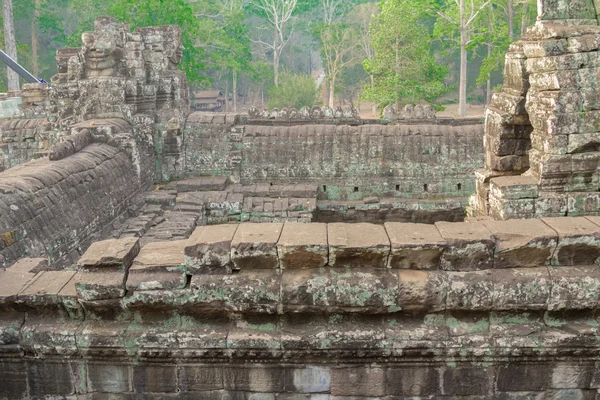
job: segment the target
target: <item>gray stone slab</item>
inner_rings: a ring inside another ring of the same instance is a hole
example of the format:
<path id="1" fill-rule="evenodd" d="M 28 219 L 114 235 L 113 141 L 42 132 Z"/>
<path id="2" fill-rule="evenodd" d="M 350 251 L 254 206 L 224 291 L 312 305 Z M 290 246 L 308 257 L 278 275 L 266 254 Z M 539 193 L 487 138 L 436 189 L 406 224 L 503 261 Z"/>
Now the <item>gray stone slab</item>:
<path id="1" fill-rule="evenodd" d="M 412 269 L 419 269 L 423 270 L 438 269 L 442 253 L 445 249 L 446 245 L 446 241 L 442 238 L 438 230 L 434 225 L 418 224 L 392 223 L 386 223 L 385 228 L 390 239 L 391 245 L 391 255 L 389 261 L 389 268 Z"/>
<path id="2" fill-rule="evenodd" d="M 248 269 L 275 269 L 279 267 L 279 263 L 277 251 L 277 244 L 283 228 L 283 224 L 279 223 L 247 223 L 239 225 L 232 242 L 231 256 L 235 269 L 241 270 Z"/>
<path id="3" fill-rule="evenodd" d="M 211 274 L 215 273 L 224 274 L 231 273 L 232 268 L 231 261 L 231 244 L 239 225 L 216 225 L 214 226 L 208 226 L 198 227 L 186 242 L 184 251 L 186 268 L 189 274 Z"/>
<path id="4" fill-rule="evenodd" d="M 388 258 L 390 251 L 390 242 L 386 232 L 383 226 L 365 223 L 351 224 L 334 223 L 328 225 L 329 257 L 329 266 L 337 268 L 387 268 Z"/>
<path id="5" fill-rule="evenodd" d="M 277 245 L 279 257 L 282 269 L 304 269 L 321 268 L 328 264 L 328 252 L 327 225 L 316 223 L 309 224 L 295 223 L 285 223 L 282 233 Z"/>

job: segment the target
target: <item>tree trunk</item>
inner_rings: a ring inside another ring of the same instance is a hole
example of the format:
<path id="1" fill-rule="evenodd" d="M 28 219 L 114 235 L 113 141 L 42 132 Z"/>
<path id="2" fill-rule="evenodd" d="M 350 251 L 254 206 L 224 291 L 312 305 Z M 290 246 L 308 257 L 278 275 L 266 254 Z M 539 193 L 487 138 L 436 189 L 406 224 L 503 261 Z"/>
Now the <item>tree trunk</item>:
<path id="1" fill-rule="evenodd" d="M 229 80 L 230 79 L 226 78 L 226 82 L 225 99 L 225 111 L 226 113 L 229 112 Z"/>
<path id="2" fill-rule="evenodd" d="M 13 60 L 17 61 L 17 53 L 14 26 L 13 11 L 12 0 L 3 0 L 3 12 L 4 22 L 5 40 L 6 52 Z M 20 90 L 19 79 L 19 75 L 11 69 L 7 67 L 8 73 L 8 90 L 12 91 L 16 91 Z"/>
<path id="3" fill-rule="evenodd" d="M 371 106 L 372 116 L 375 117 L 377 116 L 377 108 L 375 103 L 372 103 Z M 374 76 L 372 75 L 370 75 L 371 84 L 372 88 L 374 85 Z"/>
<path id="4" fill-rule="evenodd" d="M 333 77 L 330 82 L 329 93 L 329 106 L 330 108 L 334 108 L 335 94 L 335 77 Z"/>
<path id="5" fill-rule="evenodd" d="M 491 74 L 488 74 L 487 86 L 486 93 L 486 106 L 489 107 L 491 103 L 492 95 L 492 89 Z M 487 46 L 488 48 L 488 59 L 491 55 L 492 51 L 492 46 L 489 42 Z"/>
<path id="6" fill-rule="evenodd" d="M 460 55 L 461 59 L 460 66 L 460 72 L 459 95 L 459 108 L 458 113 L 459 117 L 466 117 L 466 108 L 467 86 L 467 67 L 468 69 L 467 51 L 466 47 L 467 43 L 467 34 L 464 28 L 461 32 L 461 36 Z"/>
<path id="7" fill-rule="evenodd" d="M 528 23 L 528 0 L 525 0 L 523 3 L 522 14 L 521 29 L 521 33 L 522 35 L 525 31 L 527 27 Z"/>
<path id="8" fill-rule="evenodd" d="M 232 87 L 233 95 L 233 111 L 236 112 L 237 112 L 237 105 L 238 107 L 237 100 L 237 71 L 235 70 L 233 70 L 233 89 Z"/>
<path id="9" fill-rule="evenodd" d="M 276 40 L 274 43 L 273 61 L 274 75 L 274 85 L 277 86 L 279 85 L 279 55 L 278 44 Z"/>
<path id="10" fill-rule="evenodd" d="M 509 39 L 511 43 L 514 41 L 514 20 L 515 14 L 513 2 L 515 0 L 509 0 L 507 1 L 508 21 L 508 31 Z"/>
<path id="11" fill-rule="evenodd" d="M 31 39 L 32 47 L 31 45 L 32 53 L 32 69 L 33 75 L 37 78 L 39 78 L 40 72 L 38 50 L 38 39 L 36 25 L 39 18 L 40 0 L 35 0 L 33 17 L 31 23 Z"/>

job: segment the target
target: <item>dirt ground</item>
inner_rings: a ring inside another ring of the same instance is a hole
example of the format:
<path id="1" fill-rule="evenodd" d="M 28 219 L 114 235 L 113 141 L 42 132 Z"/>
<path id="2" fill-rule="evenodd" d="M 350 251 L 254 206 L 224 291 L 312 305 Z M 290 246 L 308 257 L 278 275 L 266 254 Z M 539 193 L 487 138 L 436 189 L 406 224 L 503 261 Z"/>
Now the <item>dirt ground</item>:
<path id="1" fill-rule="evenodd" d="M 475 118 L 479 117 L 483 118 L 485 115 L 485 107 L 482 105 L 473 105 L 467 104 L 467 117 Z M 446 105 L 446 110 L 441 112 L 437 112 L 437 117 L 441 118 L 446 117 L 458 117 L 458 105 L 456 104 Z M 366 119 L 377 119 L 379 116 L 373 116 L 371 110 L 371 103 L 360 103 L 361 118 Z"/>

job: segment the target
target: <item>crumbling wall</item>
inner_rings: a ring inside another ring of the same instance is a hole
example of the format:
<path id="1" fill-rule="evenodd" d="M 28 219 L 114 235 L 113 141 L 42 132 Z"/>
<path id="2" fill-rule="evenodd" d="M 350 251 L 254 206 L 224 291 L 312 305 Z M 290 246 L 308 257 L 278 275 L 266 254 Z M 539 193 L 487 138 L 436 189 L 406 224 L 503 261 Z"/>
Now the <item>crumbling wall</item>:
<path id="1" fill-rule="evenodd" d="M 484 153 L 482 144 L 483 126 L 478 120 L 457 121 L 451 120 L 433 120 L 411 124 L 390 125 L 357 123 L 351 126 L 346 123 L 336 124 L 329 120 L 303 121 L 240 121 L 239 125 L 231 125 L 237 120 L 231 116 L 206 116 L 201 113 L 193 113 L 188 120 L 184 133 L 186 165 L 187 174 L 224 174 L 232 177 L 233 181 L 245 184 L 262 183 L 273 185 L 300 182 L 312 182 L 320 185 L 321 197 L 333 200 L 359 200 L 369 196 L 416 198 L 437 198 L 466 197 L 476 189 L 471 172 L 481 167 Z"/>
<path id="2" fill-rule="evenodd" d="M 600 148 L 598 114 L 600 107 L 597 100 L 600 94 L 597 83 L 600 64 L 600 29 L 593 0 L 555 0 L 539 2 L 539 21 L 526 31 L 519 42 L 512 45 L 506 58 L 505 83 L 502 93 L 494 96 L 486 121 L 486 169 L 477 172 L 477 194 L 472 200 L 473 215 L 490 215 L 498 219 L 525 218 L 540 218 L 546 216 L 598 215 L 600 208 Z"/>
<path id="3" fill-rule="evenodd" d="M 0 265 L 10 265 L 22 256 L 49 257 L 52 264 L 67 264 L 78 258 L 95 236 L 110 228 L 111 223 L 130 208 L 134 209 L 140 198 L 140 186 L 129 156 L 115 147 L 103 144 L 91 144 L 72 155 L 59 161 L 51 161 L 46 158 L 33 161 L 0 173 Z"/>

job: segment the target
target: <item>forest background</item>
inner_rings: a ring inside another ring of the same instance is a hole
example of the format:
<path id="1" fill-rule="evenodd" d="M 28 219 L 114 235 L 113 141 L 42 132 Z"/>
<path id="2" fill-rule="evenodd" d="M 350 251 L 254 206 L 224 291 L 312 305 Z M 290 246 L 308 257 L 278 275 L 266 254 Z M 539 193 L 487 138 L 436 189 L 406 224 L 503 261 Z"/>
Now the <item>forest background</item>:
<path id="1" fill-rule="evenodd" d="M 81 46 L 81 33 L 92 30 L 95 17 L 110 15 L 135 27 L 153 25 L 177 24 L 182 27 L 185 50 L 180 68 L 187 73 L 191 86 L 198 89 L 218 89 L 229 94 L 226 107 L 233 112 L 249 107 L 299 107 L 320 104 L 334 106 L 368 101 L 375 116 L 386 106 L 393 105 L 398 109 L 408 104 L 429 103 L 440 109 L 449 104 L 457 104 L 457 116 L 465 116 L 468 104 L 487 105 L 493 92 L 501 87 L 504 56 L 510 43 L 518 39 L 526 28 L 535 22 L 536 12 L 535 0 L 388 0 L 375 2 L 362 0 L 3 0 L 3 26 L 14 24 L 14 36 L 6 29 L 0 33 L 0 45 L 4 49 L 16 43 L 18 61 L 34 75 L 49 82 L 56 71 L 55 55 L 58 48 Z M 0 92 L 8 89 L 7 73 L 0 73 Z"/>

